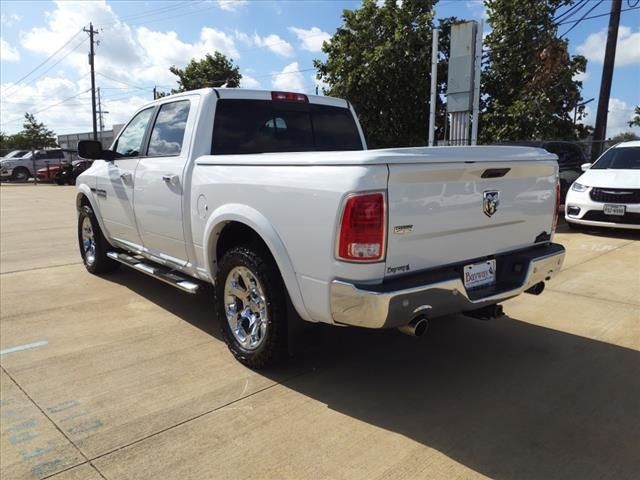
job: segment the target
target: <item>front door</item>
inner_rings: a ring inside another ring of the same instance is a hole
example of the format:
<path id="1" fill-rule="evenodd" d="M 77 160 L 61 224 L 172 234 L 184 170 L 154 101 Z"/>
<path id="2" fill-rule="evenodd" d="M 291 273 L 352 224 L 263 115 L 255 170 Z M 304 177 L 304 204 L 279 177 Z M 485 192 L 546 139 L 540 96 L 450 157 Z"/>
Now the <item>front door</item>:
<path id="1" fill-rule="evenodd" d="M 183 265 L 187 263 L 187 256 L 184 236 L 183 215 L 184 173 L 189 153 L 188 144 L 184 143 L 185 131 L 192 131 L 191 125 L 195 119 L 195 114 L 189 115 L 190 111 L 195 112 L 196 108 L 191 105 L 197 101 L 197 96 L 167 103 L 160 106 L 149 137 L 149 143 L 146 156 L 140 159 L 135 176 L 135 214 L 144 249 L 150 254 L 176 264 Z"/>
<path id="2" fill-rule="evenodd" d="M 108 236 L 135 249 L 140 249 L 142 244 L 135 220 L 133 202 L 135 172 L 143 150 L 148 129 L 154 108 L 153 106 L 139 112 L 124 128 L 113 147 L 116 159 L 107 164 L 108 176 L 99 176 L 96 187 L 96 194 L 99 206 Z"/>

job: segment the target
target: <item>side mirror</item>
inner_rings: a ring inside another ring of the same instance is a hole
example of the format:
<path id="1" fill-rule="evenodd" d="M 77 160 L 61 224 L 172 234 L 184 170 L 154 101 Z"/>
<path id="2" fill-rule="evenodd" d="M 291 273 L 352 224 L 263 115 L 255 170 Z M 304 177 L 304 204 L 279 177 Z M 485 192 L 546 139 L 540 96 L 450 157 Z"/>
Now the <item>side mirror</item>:
<path id="1" fill-rule="evenodd" d="M 581 169 L 584 173 L 585 172 L 591 168 L 592 164 L 593 163 L 585 163 L 581 165 Z"/>
<path id="2" fill-rule="evenodd" d="M 78 142 L 77 148 L 78 156 L 85 159 L 101 159 L 109 161 L 113 160 L 114 158 L 113 152 L 109 150 L 103 150 L 102 145 L 99 141 L 89 140 L 83 140 Z"/>

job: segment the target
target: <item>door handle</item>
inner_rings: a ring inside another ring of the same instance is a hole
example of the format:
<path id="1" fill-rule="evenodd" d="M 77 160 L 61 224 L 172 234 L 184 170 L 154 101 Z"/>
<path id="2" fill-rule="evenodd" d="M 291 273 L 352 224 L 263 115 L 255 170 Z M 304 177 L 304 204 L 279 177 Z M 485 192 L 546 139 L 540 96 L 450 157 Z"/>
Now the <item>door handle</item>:
<path id="1" fill-rule="evenodd" d="M 123 172 L 119 174 L 120 178 L 125 182 L 127 182 L 131 181 L 132 177 L 132 174 L 129 172 Z"/>
<path id="2" fill-rule="evenodd" d="M 162 176 L 162 180 L 166 183 L 170 185 L 178 185 L 179 181 L 179 179 L 178 175 L 175 175 L 167 174 Z"/>

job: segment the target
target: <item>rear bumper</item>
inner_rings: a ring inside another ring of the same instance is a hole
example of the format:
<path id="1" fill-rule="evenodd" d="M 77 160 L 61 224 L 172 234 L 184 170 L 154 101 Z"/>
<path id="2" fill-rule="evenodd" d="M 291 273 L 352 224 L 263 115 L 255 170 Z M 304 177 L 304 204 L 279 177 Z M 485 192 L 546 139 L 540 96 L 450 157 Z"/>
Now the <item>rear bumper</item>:
<path id="1" fill-rule="evenodd" d="M 461 272 L 464 264 L 474 263 L 474 260 L 436 270 L 391 280 L 378 285 L 357 285 L 335 279 L 331 284 L 331 310 L 333 319 L 337 323 L 369 328 L 388 328 L 406 325 L 416 316 L 425 315 L 430 318 L 477 309 L 517 296 L 538 283 L 548 280 L 558 274 L 564 261 L 565 251 L 564 246 L 557 244 L 549 244 L 534 247 L 526 250 L 496 256 L 497 282 L 493 287 L 468 292 L 463 284 Z"/>

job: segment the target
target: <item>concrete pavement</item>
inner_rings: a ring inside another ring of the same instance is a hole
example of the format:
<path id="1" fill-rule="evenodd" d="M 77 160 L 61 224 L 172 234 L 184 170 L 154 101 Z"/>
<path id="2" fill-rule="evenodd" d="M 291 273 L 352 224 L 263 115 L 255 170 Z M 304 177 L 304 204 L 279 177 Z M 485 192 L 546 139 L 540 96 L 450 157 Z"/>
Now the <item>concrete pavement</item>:
<path id="1" fill-rule="evenodd" d="M 568 248 L 565 269 L 540 297 L 525 295 L 504 304 L 507 317 L 487 323 L 458 316 L 434 320 L 426 337 L 414 339 L 392 332 L 321 327 L 308 330 L 302 354 L 277 370 L 258 374 L 235 363 L 219 336 L 209 288 L 194 298 L 138 273 L 124 269 L 103 278 L 87 274 L 77 254 L 73 187 L 4 185 L 0 189 L 0 348 L 4 350 L 31 344 L 41 345 L 1 355 L 0 476 L 4 479 L 21 478 L 88 479 L 355 478 L 637 478 L 640 461 L 640 236 L 617 232 L 577 233 L 561 230 L 555 239 Z"/>

